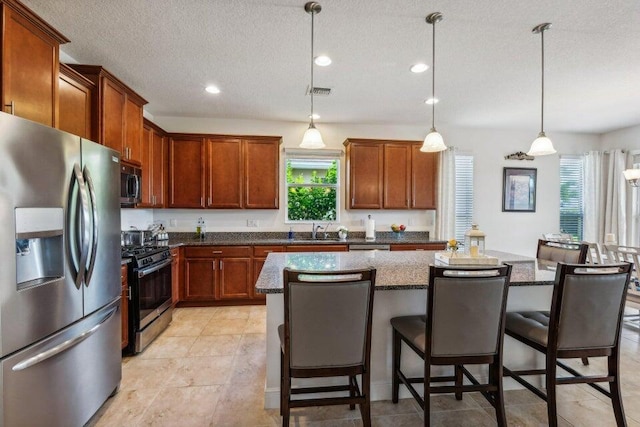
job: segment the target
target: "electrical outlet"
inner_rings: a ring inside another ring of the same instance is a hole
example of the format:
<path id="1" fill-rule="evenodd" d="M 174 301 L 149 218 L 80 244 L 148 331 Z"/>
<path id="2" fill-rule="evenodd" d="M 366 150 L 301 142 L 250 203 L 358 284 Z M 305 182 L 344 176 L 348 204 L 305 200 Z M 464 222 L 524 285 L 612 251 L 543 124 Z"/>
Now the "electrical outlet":
<path id="1" fill-rule="evenodd" d="M 247 220 L 247 227 L 258 227 L 259 222 L 257 221 L 259 220 Z"/>
<path id="2" fill-rule="evenodd" d="M 177 220 L 175 219 L 170 219 L 169 222 L 170 227 L 177 227 Z"/>

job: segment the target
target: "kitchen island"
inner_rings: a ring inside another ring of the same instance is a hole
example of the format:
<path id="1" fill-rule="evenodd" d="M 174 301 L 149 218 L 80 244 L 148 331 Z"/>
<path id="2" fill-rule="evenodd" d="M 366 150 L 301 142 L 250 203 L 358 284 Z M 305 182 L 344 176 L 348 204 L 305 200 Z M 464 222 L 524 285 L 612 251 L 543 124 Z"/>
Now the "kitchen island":
<path id="1" fill-rule="evenodd" d="M 340 253 L 270 253 L 256 283 L 256 292 L 267 294 L 267 366 L 265 392 L 265 408 L 277 408 L 279 404 L 280 362 L 280 348 L 277 326 L 283 323 L 283 269 L 287 267 L 300 270 L 331 271 L 363 268 L 371 266 L 376 268 L 376 290 L 373 313 L 371 363 L 371 400 L 389 400 L 391 396 L 391 330 L 389 319 L 398 316 L 425 313 L 429 265 L 435 262 L 435 251 L 361 251 Z M 513 267 L 507 307 L 508 311 L 549 309 L 555 274 L 555 264 L 518 255 L 488 250 L 487 254 L 496 257 L 502 262 L 512 263 Z M 543 362 L 538 354 L 508 337 L 505 337 L 504 359 L 507 365 L 515 369 Z M 402 365 L 410 375 L 421 375 L 423 363 L 413 352 L 404 351 Z M 471 369 L 479 378 L 486 379 L 486 368 Z M 521 388 L 514 382 L 505 378 L 505 388 Z M 294 384 L 318 383 L 317 380 L 302 380 Z M 401 397 L 409 397 L 408 391 L 401 385 Z M 450 368 L 442 368 L 444 372 Z"/>

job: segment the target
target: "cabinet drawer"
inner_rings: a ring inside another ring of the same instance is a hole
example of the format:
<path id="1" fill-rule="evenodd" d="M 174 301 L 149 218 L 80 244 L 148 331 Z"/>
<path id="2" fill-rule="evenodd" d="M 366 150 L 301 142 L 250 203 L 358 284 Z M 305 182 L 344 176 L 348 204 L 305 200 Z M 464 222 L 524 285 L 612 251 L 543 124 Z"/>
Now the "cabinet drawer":
<path id="1" fill-rule="evenodd" d="M 284 246 L 254 246 L 253 251 L 253 256 L 255 257 L 266 258 L 269 253 L 274 252 L 283 252 L 285 251 Z"/>
<path id="2" fill-rule="evenodd" d="M 445 243 L 430 243 L 428 244 L 393 244 L 390 246 L 390 250 L 395 251 L 405 251 L 428 250 L 445 250 Z"/>
<path id="3" fill-rule="evenodd" d="M 224 257 L 251 257 L 251 246 L 193 246 L 191 247 L 185 247 L 185 257 L 192 258 L 201 258 Z"/>

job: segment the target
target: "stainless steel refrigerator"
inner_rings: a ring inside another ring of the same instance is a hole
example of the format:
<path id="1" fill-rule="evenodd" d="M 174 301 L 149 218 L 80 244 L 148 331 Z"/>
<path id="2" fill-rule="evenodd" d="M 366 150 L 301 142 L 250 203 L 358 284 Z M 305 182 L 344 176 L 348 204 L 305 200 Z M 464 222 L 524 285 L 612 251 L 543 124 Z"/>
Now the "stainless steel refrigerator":
<path id="1" fill-rule="evenodd" d="M 0 351 L 1 375 L 0 424 L 7 426 L 82 426 L 118 387 L 121 379 L 120 246 L 119 175 L 119 153 L 79 137 L 0 112 Z"/>

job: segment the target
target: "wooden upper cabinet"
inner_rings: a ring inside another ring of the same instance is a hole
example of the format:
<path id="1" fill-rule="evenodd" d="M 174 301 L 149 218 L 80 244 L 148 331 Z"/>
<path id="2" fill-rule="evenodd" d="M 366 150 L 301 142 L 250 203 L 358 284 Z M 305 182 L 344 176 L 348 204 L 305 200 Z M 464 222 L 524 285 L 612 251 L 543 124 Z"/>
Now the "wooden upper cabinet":
<path id="1" fill-rule="evenodd" d="M 352 209 L 436 209 L 436 192 L 438 165 L 438 153 L 423 153 L 419 151 L 422 143 L 417 141 L 347 139 L 344 144 L 347 148 L 347 206 Z"/>
<path id="2" fill-rule="evenodd" d="M 345 144 L 347 148 L 347 187 L 350 191 L 347 195 L 347 207 L 354 209 L 382 209 L 383 182 L 383 165 L 384 153 L 382 144 L 366 142 L 361 142 L 358 140 L 346 140 Z"/>
<path id="3" fill-rule="evenodd" d="M 168 139 L 165 133 L 154 130 L 152 134 L 151 149 L 151 187 L 153 206 L 159 208 L 166 207 L 166 200 L 168 176 Z"/>
<path id="4" fill-rule="evenodd" d="M 204 175 L 205 167 L 205 139 L 201 137 L 173 135 L 170 139 L 169 144 L 169 200 L 168 206 L 172 208 L 205 208 L 205 203 L 204 199 L 205 187 Z"/>
<path id="5" fill-rule="evenodd" d="M 64 64 L 60 64 L 59 87 L 59 129 L 69 132 L 87 139 L 92 139 L 91 112 L 91 100 L 93 91 L 95 91 L 95 84 L 71 68 Z"/>
<path id="6" fill-rule="evenodd" d="M 10 0 L 0 0 L 3 27 L 2 36 L 2 65 L 0 90 L 2 101 L 2 111 L 10 113 L 42 124 L 54 127 L 58 127 L 59 45 L 70 41 L 19 2 Z"/>
<path id="7" fill-rule="evenodd" d="M 438 163 L 439 153 L 425 153 L 420 151 L 421 144 L 414 144 L 411 148 L 411 162 L 412 166 L 411 171 L 412 204 L 411 209 L 436 209 L 437 205 L 437 191 L 438 169 Z"/>
<path id="8" fill-rule="evenodd" d="M 219 139 L 210 137 L 207 141 L 207 194 L 206 206 L 212 208 L 243 208 L 242 192 L 243 180 L 242 143 L 242 139 L 226 138 Z"/>
<path id="9" fill-rule="evenodd" d="M 142 171 L 141 182 L 141 202 L 137 204 L 137 207 L 153 207 L 152 186 L 152 145 L 153 141 L 152 137 L 153 131 L 149 126 L 145 125 L 143 128 L 141 164 Z"/>
<path id="10" fill-rule="evenodd" d="M 67 65 L 93 82 L 96 86 L 92 99 L 92 139 L 97 142 L 121 152 L 121 161 L 137 165 L 142 165 L 143 111 L 143 107 L 147 101 L 112 74 L 101 66 L 74 64 Z"/>
<path id="11" fill-rule="evenodd" d="M 411 183 L 410 179 L 411 173 L 411 146 L 401 143 L 388 143 L 384 145 L 384 164 L 383 187 L 383 207 L 386 209 L 410 209 L 411 187 Z"/>
<path id="12" fill-rule="evenodd" d="M 244 139 L 244 207 L 251 209 L 278 209 L 279 203 L 279 146 L 281 138 L 260 139 Z"/>

